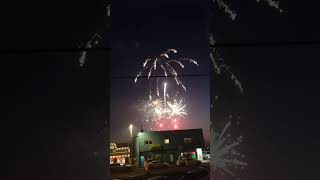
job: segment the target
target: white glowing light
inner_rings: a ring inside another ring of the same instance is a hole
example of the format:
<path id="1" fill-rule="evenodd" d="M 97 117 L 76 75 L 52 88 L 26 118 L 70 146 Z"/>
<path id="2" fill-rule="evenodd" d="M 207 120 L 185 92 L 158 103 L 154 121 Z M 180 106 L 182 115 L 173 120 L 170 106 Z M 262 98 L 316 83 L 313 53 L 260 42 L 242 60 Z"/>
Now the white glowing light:
<path id="1" fill-rule="evenodd" d="M 131 123 L 129 127 L 130 131 L 130 137 L 133 137 L 132 133 L 133 125 Z"/>

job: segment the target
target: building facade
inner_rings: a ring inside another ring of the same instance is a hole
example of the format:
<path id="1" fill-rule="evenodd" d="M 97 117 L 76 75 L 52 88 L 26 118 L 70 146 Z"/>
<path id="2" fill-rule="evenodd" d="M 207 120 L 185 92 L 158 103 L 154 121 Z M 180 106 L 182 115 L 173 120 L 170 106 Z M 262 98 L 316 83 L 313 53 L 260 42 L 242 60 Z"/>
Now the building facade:
<path id="1" fill-rule="evenodd" d="M 131 164 L 131 156 L 129 144 L 127 144 L 121 143 L 123 144 L 110 143 L 110 164 L 118 163 L 123 164 Z"/>
<path id="2" fill-rule="evenodd" d="M 137 161 L 137 166 L 142 167 L 145 161 L 149 159 L 155 160 L 159 160 L 163 162 L 171 163 L 175 163 L 179 157 L 184 153 L 189 153 L 196 154 L 196 150 L 200 148 L 204 148 L 204 140 L 203 133 L 202 129 L 188 129 L 184 130 L 160 131 L 139 132 L 136 137 L 135 135 L 133 142 L 134 146 L 134 154 Z"/>

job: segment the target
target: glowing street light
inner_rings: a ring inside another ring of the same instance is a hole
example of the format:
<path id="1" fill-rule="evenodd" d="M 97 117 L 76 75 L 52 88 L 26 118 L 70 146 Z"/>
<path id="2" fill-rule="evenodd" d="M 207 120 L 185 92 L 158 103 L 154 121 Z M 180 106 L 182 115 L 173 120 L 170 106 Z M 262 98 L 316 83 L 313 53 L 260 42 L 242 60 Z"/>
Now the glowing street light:
<path id="1" fill-rule="evenodd" d="M 129 127 L 130 131 L 130 137 L 133 137 L 132 134 L 133 125 L 131 123 Z"/>

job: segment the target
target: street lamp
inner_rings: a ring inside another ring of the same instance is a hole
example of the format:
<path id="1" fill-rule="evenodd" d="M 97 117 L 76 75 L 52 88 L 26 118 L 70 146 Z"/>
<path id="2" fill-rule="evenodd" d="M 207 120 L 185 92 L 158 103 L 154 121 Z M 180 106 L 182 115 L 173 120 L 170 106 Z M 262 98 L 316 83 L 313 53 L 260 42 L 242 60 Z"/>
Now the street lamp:
<path id="1" fill-rule="evenodd" d="M 131 139 L 129 143 L 130 145 L 130 158 L 128 158 L 132 160 L 129 160 L 129 163 L 132 164 L 133 149 L 133 137 L 132 132 L 133 126 L 131 123 L 129 126 L 130 134 L 130 138 L 131 136 L 130 140 Z"/>
<path id="2" fill-rule="evenodd" d="M 129 127 L 130 131 L 130 137 L 133 137 L 132 134 L 133 125 L 131 123 Z"/>

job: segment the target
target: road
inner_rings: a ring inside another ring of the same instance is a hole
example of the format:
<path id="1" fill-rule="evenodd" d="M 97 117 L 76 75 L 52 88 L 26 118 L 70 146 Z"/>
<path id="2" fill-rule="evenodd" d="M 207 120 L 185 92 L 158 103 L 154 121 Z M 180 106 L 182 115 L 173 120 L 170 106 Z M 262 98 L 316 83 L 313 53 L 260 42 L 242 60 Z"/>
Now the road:
<path id="1" fill-rule="evenodd" d="M 135 177 L 135 178 L 143 180 L 151 177 L 158 176 L 166 176 L 171 180 L 176 180 L 187 172 L 195 168 L 196 167 L 170 167 L 170 168 L 154 170 L 147 172 L 142 168 L 135 168 L 130 171 L 126 172 L 119 172 L 117 173 L 111 172 L 111 178 L 114 179 L 121 179 L 127 177 Z M 209 165 L 202 165 L 202 167 L 205 167 L 208 171 L 209 173 L 210 167 Z M 140 177 L 142 178 L 137 178 Z"/>

